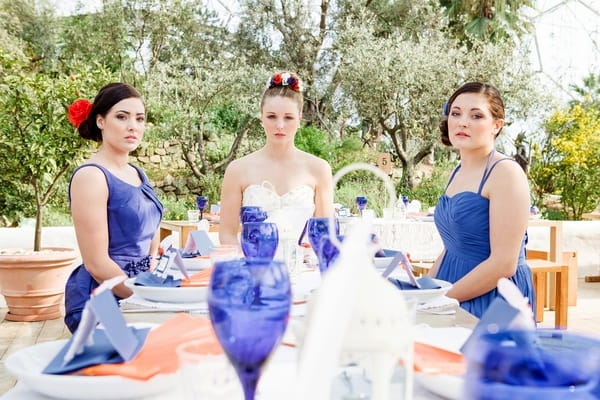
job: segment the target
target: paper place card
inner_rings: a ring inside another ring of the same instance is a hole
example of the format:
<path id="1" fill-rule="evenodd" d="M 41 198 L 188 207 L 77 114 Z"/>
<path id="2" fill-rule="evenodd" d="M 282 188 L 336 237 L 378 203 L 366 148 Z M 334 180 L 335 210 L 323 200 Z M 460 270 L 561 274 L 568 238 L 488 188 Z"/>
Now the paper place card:
<path id="1" fill-rule="evenodd" d="M 183 275 L 184 277 L 189 279 L 189 275 L 187 270 L 184 264 L 179 250 L 171 246 L 165 250 L 158 260 L 158 264 L 152 272 L 152 274 L 161 278 L 165 279 L 167 278 L 169 269 L 175 265 Z"/>
<path id="2" fill-rule="evenodd" d="M 509 329 L 513 321 L 518 316 L 520 312 L 517 308 L 513 307 L 505 300 L 502 297 L 498 296 L 492 302 L 485 311 L 480 320 L 474 329 L 472 334 L 466 341 L 461 350 L 464 354 L 466 352 L 469 345 L 478 337 L 483 334 L 497 332 L 503 330 Z"/>
<path id="3" fill-rule="evenodd" d="M 183 251 L 184 256 L 189 256 L 208 255 L 212 250 L 215 247 L 206 230 L 195 230 L 191 231 L 188 237 L 186 245 Z"/>
<path id="4" fill-rule="evenodd" d="M 93 292 L 82 313 L 82 318 L 78 328 L 75 332 L 63 356 L 62 364 L 63 368 L 77 356 L 82 354 L 86 351 L 86 347 L 94 346 L 94 334 L 98 323 L 102 324 L 104 333 L 111 347 L 121 356 L 124 361 L 128 361 L 135 356 L 143 344 L 142 340 L 128 327 L 111 290 L 114 286 L 124 281 L 126 277 L 120 276 L 105 281 Z"/>

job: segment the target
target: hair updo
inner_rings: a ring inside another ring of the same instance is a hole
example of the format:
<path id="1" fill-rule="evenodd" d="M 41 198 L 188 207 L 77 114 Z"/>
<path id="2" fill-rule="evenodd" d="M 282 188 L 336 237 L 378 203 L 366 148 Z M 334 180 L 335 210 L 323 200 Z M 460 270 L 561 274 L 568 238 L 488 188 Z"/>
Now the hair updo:
<path id="1" fill-rule="evenodd" d="M 91 110 L 87 118 L 77 128 L 80 136 L 85 139 L 89 139 L 98 142 L 102 142 L 102 131 L 97 127 L 96 118 L 99 115 L 104 117 L 113 106 L 124 99 L 133 98 L 141 98 L 141 94 L 131 85 L 124 83 L 117 82 L 108 84 L 101 89 L 96 96 L 92 105 Z"/>
<path id="2" fill-rule="evenodd" d="M 504 104 L 499 91 L 492 85 L 488 83 L 474 82 L 469 82 L 464 84 L 452 94 L 444 106 L 444 110 L 445 119 L 440 123 L 439 127 L 441 134 L 441 142 L 447 146 L 452 146 L 449 138 L 448 123 L 448 116 L 453 103 L 458 96 L 464 93 L 479 93 L 485 95 L 488 102 L 490 112 L 493 118 L 498 119 L 504 119 L 505 115 Z M 501 130 L 501 129 L 494 135 L 497 137 Z"/>
<path id="3" fill-rule="evenodd" d="M 301 115 L 303 106 L 303 87 L 302 82 L 296 74 L 289 72 L 282 72 L 272 75 L 268 80 L 267 87 L 263 94 L 261 102 L 261 110 L 263 108 L 266 98 L 279 96 L 289 98 L 293 100 L 297 103 L 299 112 Z"/>

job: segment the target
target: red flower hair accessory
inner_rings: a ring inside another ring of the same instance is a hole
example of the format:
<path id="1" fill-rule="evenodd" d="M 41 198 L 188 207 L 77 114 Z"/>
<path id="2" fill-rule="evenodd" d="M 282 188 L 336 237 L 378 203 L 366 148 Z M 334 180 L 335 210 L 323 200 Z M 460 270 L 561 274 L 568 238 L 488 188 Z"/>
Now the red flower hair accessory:
<path id="1" fill-rule="evenodd" d="M 68 108 L 67 117 L 69 121 L 75 128 L 79 128 L 80 125 L 89 117 L 92 107 L 92 103 L 85 99 L 78 99 L 71 104 Z"/>
<path id="2" fill-rule="evenodd" d="M 279 86 L 285 86 L 297 92 L 302 92 L 303 88 L 300 80 L 295 74 L 287 73 L 276 74 L 270 77 L 267 84 L 268 88 L 271 88 Z"/>

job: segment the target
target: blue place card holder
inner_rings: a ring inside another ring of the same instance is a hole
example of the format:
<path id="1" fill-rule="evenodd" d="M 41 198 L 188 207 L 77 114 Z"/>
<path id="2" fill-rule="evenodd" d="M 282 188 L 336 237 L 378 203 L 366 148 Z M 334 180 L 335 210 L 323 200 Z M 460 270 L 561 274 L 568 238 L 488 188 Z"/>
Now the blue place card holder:
<path id="1" fill-rule="evenodd" d="M 518 309 L 512 306 L 500 296 L 497 296 L 488 307 L 475 327 L 471 335 L 467 339 L 461 348 L 461 352 L 465 353 L 469 345 L 479 337 L 480 335 L 488 333 L 494 333 L 503 330 L 509 329 L 512 323 L 519 314 L 520 312 Z"/>
<path id="2" fill-rule="evenodd" d="M 186 255 L 196 256 L 201 255 L 207 255 L 211 252 L 214 247 L 214 245 L 208 234 L 206 230 L 195 230 L 190 232 L 187 241 L 183 254 Z"/>
<path id="3" fill-rule="evenodd" d="M 87 365 L 93 365 L 98 363 L 98 357 L 103 358 L 100 362 L 109 362 L 116 359 L 113 353 L 119 354 L 115 362 L 132 360 L 142 347 L 149 329 L 138 330 L 132 327 L 128 327 L 111 290 L 117 284 L 126 279 L 125 277 L 115 277 L 104 282 L 94 291 L 85 306 L 79 326 L 63 350 L 59 354 L 63 357 L 57 357 L 48 365 L 47 369 L 51 369 L 58 373 L 62 369 L 63 373 L 72 369 L 71 363 L 77 364 L 80 369 L 88 361 Z M 97 323 L 102 324 L 102 332 L 98 334 Z M 87 359 L 86 352 L 92 359 Z"/>

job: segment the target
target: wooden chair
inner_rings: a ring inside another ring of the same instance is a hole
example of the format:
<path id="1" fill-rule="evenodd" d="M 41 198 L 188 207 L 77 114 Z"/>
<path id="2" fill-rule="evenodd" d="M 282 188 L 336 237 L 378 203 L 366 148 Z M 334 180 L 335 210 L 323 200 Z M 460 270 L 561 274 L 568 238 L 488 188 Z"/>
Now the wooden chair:
<path id="1" fill-rule="evenodd" d="M 556 275 L 556 283 L 554 286 L 554 293 L 549 293 L 553 300 L 555 307 L 555 328 L 567 329 L 568 311 L 568 278 L 569 270 L 568 265 L 542 259 L 528 258 L 527 263 L 532 271 L 535 297 L 536 307 L 536 322 L 543 322 L 545 303 L 547 295 L 547 275 L 551 273 Z"/>

